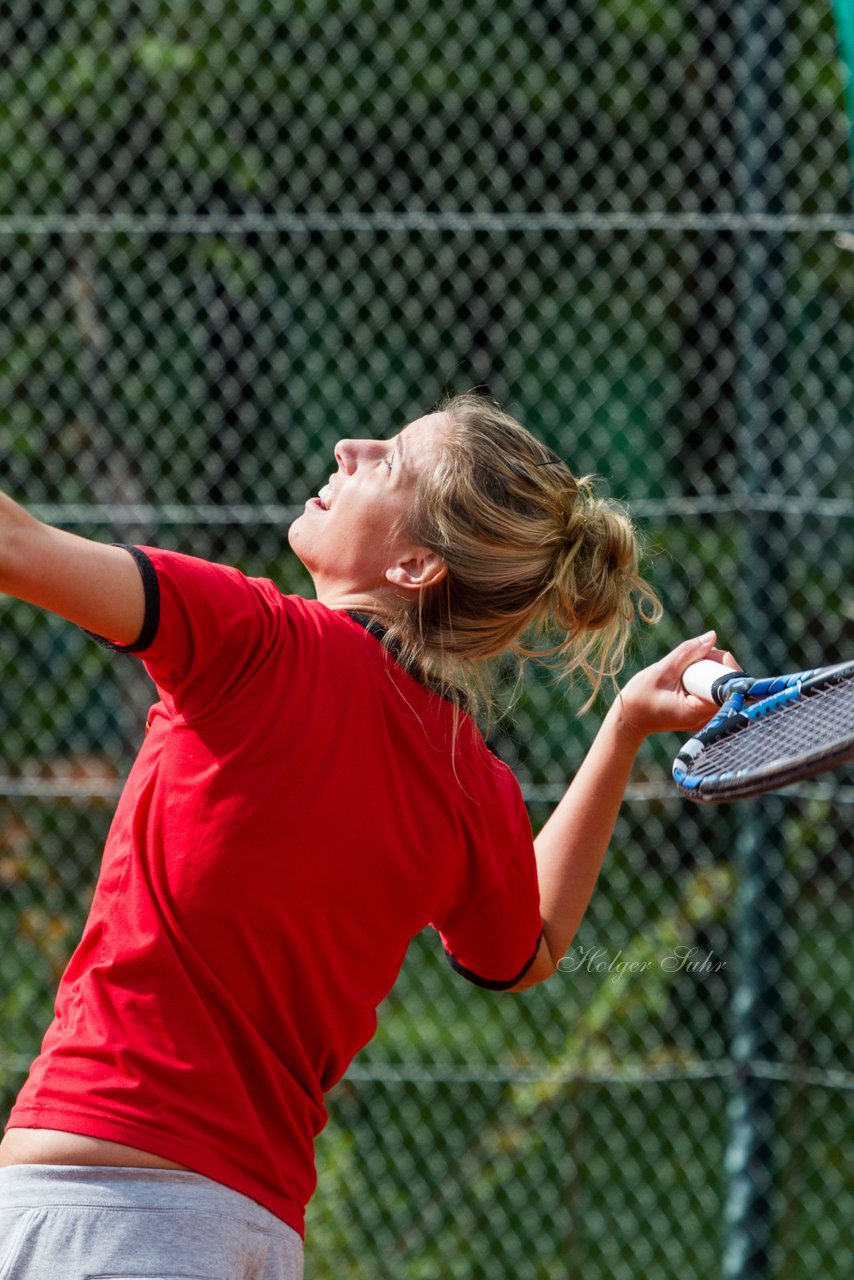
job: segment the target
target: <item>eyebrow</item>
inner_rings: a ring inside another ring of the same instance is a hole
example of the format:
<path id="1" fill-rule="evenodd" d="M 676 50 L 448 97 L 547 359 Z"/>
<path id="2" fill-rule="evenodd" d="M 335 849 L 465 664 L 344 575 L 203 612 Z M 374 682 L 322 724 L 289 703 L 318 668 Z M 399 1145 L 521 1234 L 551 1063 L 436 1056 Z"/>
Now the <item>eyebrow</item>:
<path id="1" fill-rule="evenodd" d="M 394 441 L 399 461 L 399 466 L 402 468 L 404 464 L 405 454 L 402 441 L 402 435 L 399 434 Z"/>

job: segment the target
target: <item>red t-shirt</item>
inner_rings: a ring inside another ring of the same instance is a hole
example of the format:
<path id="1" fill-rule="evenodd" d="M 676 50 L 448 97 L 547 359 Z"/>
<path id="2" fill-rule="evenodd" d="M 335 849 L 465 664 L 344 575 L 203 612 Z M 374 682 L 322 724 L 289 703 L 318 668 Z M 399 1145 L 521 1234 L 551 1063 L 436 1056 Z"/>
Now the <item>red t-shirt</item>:
<path id="1" fill-rule="evenodd" d="M 409 941 L 429 923 L 438 928 L 452 964 L 471 980 L 496 989 L 516 983 L 534 959 L 541 927 L 532 834 L 518 785 L 510 770 L 489 752 L 471 719 L 463 713 L 452 759 L 453 707 L 405 672 L 378 639 L 347 614 L 279 591 L 273 583 L 194 558 L 149 548 L 131 548 L 147 591 L 145 627 L 132 651 L 139 653 L 160 695 L 111 825 L 89 919 L 59 987 L 54 1018 L 8 1122 L 9 1127 L 53 1128 L 128 1144 L 171 1159 L 253 1198 L 300 1232 L 315 1183 L 313 1140 L 327 1119 L 322 1097 L 376 1030 L 376 1009 L 397 978 Z"/>

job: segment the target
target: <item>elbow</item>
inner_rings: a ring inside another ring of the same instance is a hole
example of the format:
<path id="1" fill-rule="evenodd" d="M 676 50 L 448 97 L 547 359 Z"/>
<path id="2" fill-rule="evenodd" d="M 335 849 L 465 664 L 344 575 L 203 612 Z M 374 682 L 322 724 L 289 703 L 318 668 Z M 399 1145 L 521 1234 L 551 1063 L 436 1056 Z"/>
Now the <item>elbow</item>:
<path id="1" fill-rule="evenodd" d="M 0 592 L 14 596 L 18 595 L 26 585 L 26 568 L 35 536 L 44 525 L 5 495 L 0 495 L 0 570 Z"/>
<path id="2" fill-rule="evenodd" d="M 15 567 L 20 557 L 20 523 L 13 508 L 7 511 L 5 502 L 0 523 L 0 591 L 6 594 L 13 594 L 16 576 Z"/>
<path id="3" fill-rule="evenodd" d="M 507 990 L 513 992 L 521 992 L 548 980 L 558 971 L 558 967 L 551 953 L 544 934 L 540 940 L 539 948 L 529 968 L 518 982 Z"/>
<path id="4" fill-rule="evenodd" d="M 508 990 L 513 993 L 520 993 L 526 991 L 547 981 L 558 971 L 554 968 L 547 971 L 533 975 L 528 975 Z"/>

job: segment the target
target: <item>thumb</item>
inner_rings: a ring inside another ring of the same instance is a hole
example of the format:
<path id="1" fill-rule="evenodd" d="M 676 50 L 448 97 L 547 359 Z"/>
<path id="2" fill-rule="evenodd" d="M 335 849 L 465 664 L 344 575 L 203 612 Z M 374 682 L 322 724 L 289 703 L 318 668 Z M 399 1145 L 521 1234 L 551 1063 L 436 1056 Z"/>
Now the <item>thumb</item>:
<path id="1" fill-rule="evenodd" d="M 674 651 L 686 665 L 701 660 L 708 655 L 715 646 L 717 635 L 716 630 L 710 630 L 699 636 L 691 638 L 685 641 Z"/>

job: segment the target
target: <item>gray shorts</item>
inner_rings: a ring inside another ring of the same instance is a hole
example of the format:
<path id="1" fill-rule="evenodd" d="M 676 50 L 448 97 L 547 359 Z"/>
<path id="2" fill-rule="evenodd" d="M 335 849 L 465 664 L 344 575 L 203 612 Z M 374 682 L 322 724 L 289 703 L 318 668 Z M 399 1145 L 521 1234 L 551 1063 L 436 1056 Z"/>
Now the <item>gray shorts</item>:
<path id="1" fill-rule="evenodd" d="M 93 1166 L 15 1165 L 0 1169 L 0 1280 L 182 1280 L 302 1280 L 303 1250 L 299 1235 L 264 1207 L 249 1198 L 199 1174 L 175 1170 Z"/>

